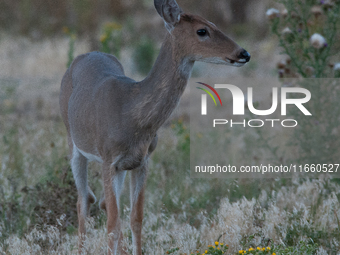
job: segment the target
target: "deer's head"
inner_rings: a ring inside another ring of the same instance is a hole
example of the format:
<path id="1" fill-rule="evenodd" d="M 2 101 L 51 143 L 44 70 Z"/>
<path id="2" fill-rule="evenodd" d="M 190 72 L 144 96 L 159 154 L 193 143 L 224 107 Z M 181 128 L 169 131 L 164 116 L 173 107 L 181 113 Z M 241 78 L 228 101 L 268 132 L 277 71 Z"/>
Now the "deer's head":
<path id="1" fill-rule="evenodd" d="M 155 0 L 154 2 L 156 10 L 162 18 L 168 31 L 177 43 L 176 47 L 180 49 L 193 61 L 199 61 L 217 64 L 222 64 L 236 66 L 242 66 L 250 60 L 250 54 L 222 32 L 212 23 L 197 15 L 184 13 L 178 5 L 175 0 Z"/>

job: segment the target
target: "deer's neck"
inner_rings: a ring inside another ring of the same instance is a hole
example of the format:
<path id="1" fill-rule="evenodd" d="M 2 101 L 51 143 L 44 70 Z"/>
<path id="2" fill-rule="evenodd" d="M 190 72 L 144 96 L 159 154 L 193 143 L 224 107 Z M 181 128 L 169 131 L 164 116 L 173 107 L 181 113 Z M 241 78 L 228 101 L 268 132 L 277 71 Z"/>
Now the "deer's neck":
<path id="1" fill-rule="evenodd" d="M 141 126 L 151 128 L 157 130 L 171 114 L 176 107 L 185 89 L 187 82 L 190 77 L 194 61 L 180 52 L 172 39 L 170 34 L 168 35 L 161 48 L 160 53 L 152 69 L 149 74 L 144 80 L 140 82 L 140 86 L 142 97 L 141 103 L 135 109 L 138 114 L 139 123 Z"/>

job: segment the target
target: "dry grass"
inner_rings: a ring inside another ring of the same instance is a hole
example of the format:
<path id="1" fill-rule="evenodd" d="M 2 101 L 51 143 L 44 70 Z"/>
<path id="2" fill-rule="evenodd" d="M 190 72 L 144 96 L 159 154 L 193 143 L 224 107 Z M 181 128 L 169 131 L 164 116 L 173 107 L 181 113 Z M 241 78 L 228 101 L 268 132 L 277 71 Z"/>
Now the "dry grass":
<path id="1" fill-rule="evenodd" d="M 219 209 L 215 217 L 209 219 L 202 211 L 199 216 L 201 226 L 196 228 L 186 223 L 179 223 L 187 220 L 184 210 L 181 214 L 168 216 L 162 213 L 155 214 L 146 207 L 143 231 L 143 246 L 144 254 L 165 254 L 168 249 L 179 246 L 179 252 L 188 254 L 197 250 L 203 252 L 207 245 L 212 244 L 220 237 L 219 241 L 228 244 L 230 254 L 236 253 L 243 248 L 241 244 L 244 237 L 254 235 L 252 242 L 254 246 L 283 243 L 287 236 L 287 232 L 294 226 L 305 227 L 330 232 L 338 230 L 337 215 L 340 215 L 340 205 L 337 197 L 340 191 L 338 186 L 331 183 L 328 179 L 320 180 L 306 181 L 301 184 L 295 184 L 288 188 L 284 186 L 271 195 L 263 191 L 259 199 L 248 200 L 244 198 L 239 201 L 232 203 L 226 198 L 221 201 Z M 21 238 L 14 235 L 5 240 L 6 250 L 1 250 L 5 254 L 77 254 L 77 239 L 76 235 L 61 234 L 59 229 L 63 223 L 63 219 L 59 219 L 60 225 L 54 226 L 38 226 Z M 88 254 L 106 254 L 106 230 L 104 226 L 97 229 L 93 228 L 95 219 L 91 218 L 88 223 L 88 230 L 86 245 Z M 123 221 L 124 245 L 129 252 L 131 252 L 131 235 L 128 225 L 128 210 L 126 208 Z M 329 185 L 335 190 L 323 201 L 319 202 L 320 197 L 330 190 Z M 340 249 L 338 243 L 335 239 L 331 242 L 334 250 Z M 299 241 L 309 238 L 300 233 Z M 319 247 L 320 254 L 326 247 Z"/>

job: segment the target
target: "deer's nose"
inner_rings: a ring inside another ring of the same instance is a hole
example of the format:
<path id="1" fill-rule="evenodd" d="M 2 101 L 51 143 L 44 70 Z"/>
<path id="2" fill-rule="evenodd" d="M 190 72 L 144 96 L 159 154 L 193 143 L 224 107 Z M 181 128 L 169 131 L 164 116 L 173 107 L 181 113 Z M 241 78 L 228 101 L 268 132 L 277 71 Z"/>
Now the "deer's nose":
<path id="1" fill-rule="evenodd" d="M 251 56 L 244 48 L 240 53 L 238 57 L 238 58 L 243 59 L 245 59 L 247 63 L 248 62 L 249 62 Z"/>

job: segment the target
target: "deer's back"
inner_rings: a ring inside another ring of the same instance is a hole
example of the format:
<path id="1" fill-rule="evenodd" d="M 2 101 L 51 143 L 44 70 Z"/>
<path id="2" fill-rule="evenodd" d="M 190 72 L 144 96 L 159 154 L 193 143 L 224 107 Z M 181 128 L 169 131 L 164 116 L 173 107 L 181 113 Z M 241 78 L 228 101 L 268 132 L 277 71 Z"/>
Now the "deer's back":
<path id="1" fill-rule="evenodd" d="M 122 66 L 115 56 L 104 53 L 98 52 L 91 52 L 79 56 L 75 59 L 70 68 L 72 74 L 72 78 L 73 90 L 80 86 L 82 90 L 85 86 L 91 86 L 92 88 L 95 86 L 100 86 L 101 81 L 109 77 L 115 77 L 124 76 L 124 71 Z"/>
<path id="2" fill-rule="evenodd" d="M 96 155 L 103 154 L 107 150 L 112 151 L 111 146 L 119 146 L 122 142 L 116 139 L 124 139 L 124 136 L 128 134 L 129 125 L 125 123 L 122 115 L 127 102 L 127 95 L 131 95 L 135 81 L 125 76 L 122 66 L 114 56 L 98 52 L 92 52 L 80 56 L 76 58 L 71 66 L 68 70 L 72 85 L 72 92 L 68 104 L 68 120 L 70 128 L 70 133 L 73 141 L 80 150 Z"/>

